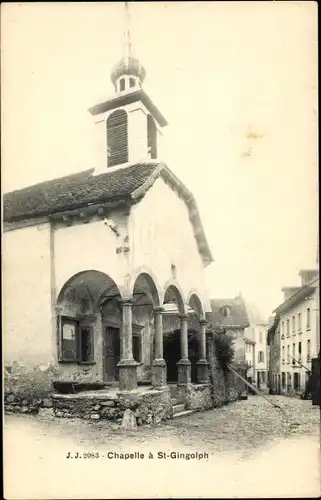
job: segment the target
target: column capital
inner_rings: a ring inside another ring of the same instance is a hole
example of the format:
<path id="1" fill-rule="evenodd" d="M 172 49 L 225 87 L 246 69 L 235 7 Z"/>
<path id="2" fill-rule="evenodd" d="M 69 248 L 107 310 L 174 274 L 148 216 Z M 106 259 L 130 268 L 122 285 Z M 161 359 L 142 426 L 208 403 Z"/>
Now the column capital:
<path id="1" fill-rule="evenodd" d="M 133 299 L 131 298 L 121 298 L 119 301 L 119 303 L 123 306 L 121 307 L 126 306 L 132 306 L 133 304 Z"/>
<path id="2" fill-rule="evenodd" d="M 185 319 L 187 322 L 188 318 L 188 315 L 184 313 L 185 314 L 181 313 L 179 315 L 180 320 L 184 321 Z"/>
<path id="3" fill-rule="evenodd" d="M 153 312 L 156 314 L 160 314 L 164 312 L 166 310 L 161 306 L 157 306 L 153 308 Z"/>
<path id="4" fill-rule="evenodd" d="M 205 326 L 209 323 L 208 322 L 206 319 L 202 318 L 202 320 L 201 318 L 199 322 L 200 324 L 201 325 Z"/>

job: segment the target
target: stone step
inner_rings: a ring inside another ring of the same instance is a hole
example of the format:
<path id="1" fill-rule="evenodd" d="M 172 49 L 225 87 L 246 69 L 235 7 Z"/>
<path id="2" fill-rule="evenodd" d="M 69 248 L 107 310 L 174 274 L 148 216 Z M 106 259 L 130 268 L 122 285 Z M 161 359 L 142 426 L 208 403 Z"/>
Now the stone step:
<path id="1" fill-rule="evenodd" d="M 181 412 L 185 410 L 185 405 L 183 403 L 180 403 L 173 405 L 173 413 L 176 414 Z"/>
<path id="2" fill-rule="evenodd" d="M 173 415 L 173 418 L 177 418 L 190 415 L 194 413 L 194 410 L 186 410 L 182 411 Z"/>

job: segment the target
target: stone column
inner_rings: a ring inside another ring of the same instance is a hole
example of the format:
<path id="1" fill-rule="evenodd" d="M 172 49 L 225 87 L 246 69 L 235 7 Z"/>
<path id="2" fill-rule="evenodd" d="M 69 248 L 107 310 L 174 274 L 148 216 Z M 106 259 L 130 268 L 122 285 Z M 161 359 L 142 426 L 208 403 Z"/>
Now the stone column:
<path id="1" fill-rule="evenodd" d="M 191 363 L 188 358 L 188 319 L 187 315 L 181 315 L 180 319 L 181 323 L 180 337 L 181 353 L 181 360 L 177 363 L 178 369 L 178 384 L 187 384 L 191 382 Z"/>
<path id="2" fill-rule="evenodd" d="M 122 301 L 122 326 L 120 334 L 120 347 L 121 357 L 120 362 L 116 365 L 119 369 L 119 387 L 121 391 L 132 390 L 137 387 L 137 369 L 138 363 L 133 359 L 132 344 L 132 301 L 128 299 Z"/>
<path id="3" fill-rule="evenodd" d="M 160 307 L 154 308 L 155 328 L 155 357 L 152 366 L 152 385 L 156 388 L 165 386 L 167 381 L 166 370 L 166 363 L 163 357 L 163 333 L 162 314 L 164 309 Z"/>
<path id="4" fill-rule="evenodd" d="M 200 358 L 197 362 L 197 377 L 198 383 L 208 383 L 209 379 L 209 369 L 208 371 L 209 364 L 206 358 L 206 329 L 207 321 L 201 318 L 200 323 Z"/>

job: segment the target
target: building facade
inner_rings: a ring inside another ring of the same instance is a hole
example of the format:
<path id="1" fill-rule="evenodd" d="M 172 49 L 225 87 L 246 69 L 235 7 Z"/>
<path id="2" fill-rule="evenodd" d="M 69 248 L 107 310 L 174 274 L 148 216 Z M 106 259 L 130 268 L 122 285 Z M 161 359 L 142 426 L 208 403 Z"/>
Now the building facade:
<path id="1" fill-rule="evenodd" d="M 247 345 L 251 344 L 250 339 L 247 339 L 245 335 L 245 330 L 249 325 L 249 320 L 244 300 L 240 295 L 234 298 L 222 299 L 211 299 L 211 312 L 207 317 L 214 328 L 222 328 L 233 338 L 235 351 L 235 362 L 241 365 L 246 365 L 248 360 L 248 354 Z M 253 360 L 252 355 L 249 359 Z"/>
<path id="2" fill-rule="evenodd" d="M 268 323 L 267 342 L 269 349 L 268 379 L 269 389 L 270 394 L 280 394 L 281 390 L 280 358 L 281 347 L 280 344 L 280 319 L 277 315 L 270 318 Z"/>
<path id="3" fill-rule="evenodd" d="M 206 313 L 211 309 L 205 287 L 204 268 L 213 261 L 193 195 L 160 159 L 162 130 L 167 121 L 143 89 L 146 71 L 129 50 L 112 71 L 111 78 L 115 92 L 111 98 L 90 108 L 95 125 L 96 141 L 96 168 L 5 194 L 4 199 L 4 359 L 7 390 L 38 395 L 51 392 L 53 387 L 116 385 L 121 392 L 136 390 L 138 383 L 147 383 L 166 394 L 167 381 L 177 381 L 186 393 L 190 390 L 192 375 L 194 384 L 206 384 L 208 380 L 208 365 L 206 349 Z M 176 344 L 169 347 L 175 331 L 178 335 Z"/>
<path id="4" fill-rule="evenodd" d="M 318 270 L 302 270 L 299 274 L 301 278 L 301 286 L 295 287 L 287 287 L 283 288 L 284 296 L 284 302 L 276 308 L 274 312 L 279 317 L 281 390 L 290 393 L 300 393 L 304 392 L 311 368 L 311 360 L 318 356 L 320 350 L 319 333 L 319 274 Z"/>

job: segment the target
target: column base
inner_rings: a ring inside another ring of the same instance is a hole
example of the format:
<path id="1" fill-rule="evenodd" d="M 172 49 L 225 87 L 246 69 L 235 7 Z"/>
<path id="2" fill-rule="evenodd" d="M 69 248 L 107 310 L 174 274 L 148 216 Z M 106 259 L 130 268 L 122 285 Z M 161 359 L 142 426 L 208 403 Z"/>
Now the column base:
<path id="1" fill-rule="evenodd" d="M 209 381 L 209 362 L 205 359 L 201 359 L 196 363 L 197 367 L 197 379 L 198 383 L 208 383 Z"/>
<path id="2" fill-rule="evenodd" d="M 166 362 L 164 359 L 160 358 L 154 360 L 152 366 L 152 383 L 153 387 L 157 388 L 166 386 L 167 382 L 167 367 Z"/>
<path id="3" fill-rule="evenodd" d="M 120 391 L 129 391 L 137 388 L 137 368 L 140 364 L 133 360 L 121 360 L 117 365 L 119 372 L 119 387 Z"/>
<path id="4" fill-rule="evenodd" d="M 187 384 L 191 383 L 191 362 L 187 359 L 182 358 L 177 364 L 178 370 L 178 383 L 181 384 Z"/>

